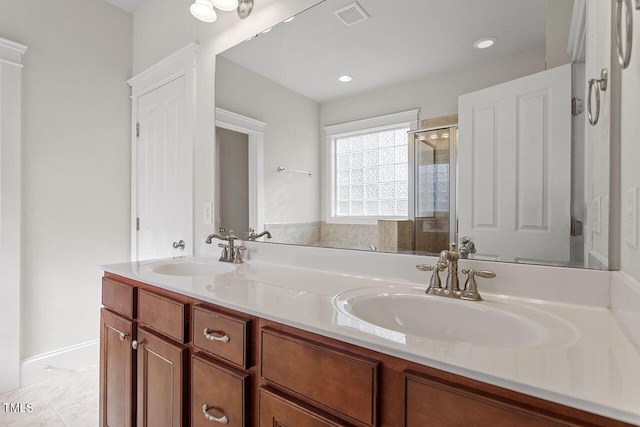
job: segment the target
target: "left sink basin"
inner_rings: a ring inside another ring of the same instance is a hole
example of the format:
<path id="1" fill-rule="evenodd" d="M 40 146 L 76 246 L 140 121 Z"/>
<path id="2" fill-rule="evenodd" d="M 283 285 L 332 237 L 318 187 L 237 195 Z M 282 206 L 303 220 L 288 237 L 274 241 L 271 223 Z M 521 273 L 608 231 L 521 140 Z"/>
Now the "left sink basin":
<path id="1" fill-rule="evenodd" d="M 228 273 L 235 270 L 236 266 L 229 263 L 223 263 L 213 259 L 178 259 L 174 260 L 170 260 L 154 262 L 146 265 L 145 270 L 158 274 L 174 276 L 213 276 Z"/>

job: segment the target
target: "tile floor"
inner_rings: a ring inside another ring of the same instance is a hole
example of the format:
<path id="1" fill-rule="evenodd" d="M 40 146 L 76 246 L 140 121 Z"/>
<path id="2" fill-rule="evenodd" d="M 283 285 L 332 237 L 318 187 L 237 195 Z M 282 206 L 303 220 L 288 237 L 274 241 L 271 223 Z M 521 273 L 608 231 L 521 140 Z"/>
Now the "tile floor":
<path id="1" fill-rule="evenodd" d="M 5 427 L 94 427 L 98 425 L 98 365 L 91 367 L 63 374 L 39 383 L 5 393 L 0 394 L 0 426 Z M 33 410 L 29 412 L 10 412 L 6 403 L 26 405 L 30 403 Z"/>

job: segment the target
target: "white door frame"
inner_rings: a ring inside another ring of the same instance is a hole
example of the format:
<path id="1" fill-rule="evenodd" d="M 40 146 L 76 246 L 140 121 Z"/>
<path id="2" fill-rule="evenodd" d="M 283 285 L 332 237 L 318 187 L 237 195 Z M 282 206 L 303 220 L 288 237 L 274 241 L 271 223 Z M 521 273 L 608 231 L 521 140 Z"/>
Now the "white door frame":
<path id="1" fill-rule="evenodd" d="M 22 60 L 27 47 L 0 37 L 0 220 L 0 303 L 0 374 L 0 393 L 17 388 L 20 384 L 20 338 L 21 236 L 21 82 Z"/>
<path id="2" fill-rule="evenodd" d="M 182 76 L 186 77 L 185 123 L 186 139 L 191 141 L 191 146 L 194 146 L 195 130 L 195 91 L 198 44 L 190 43 L 174 53 L 136 75 L 127 81 L 132 90 L 131 100 L 132 98 L 131 165 L 131 260 L 136 262 L 138 245 L 136 221 L 137 215 L 137 177 L 138 169 L 136 125 L 138 114 L 139 99 L 146 94 Z M 194 230 L 191 229 L 189 238 L 194 239 Z M 194 169 L 192 165 L 192 174 Z"/>
<path id="3" fill-rule="evenodd" d="M 248 148 L 249 162 L 248 166 L 249 174 L 249 226 L 259 232 L 264 229 L 264 192 L 263 188 L 264 182 L 263 164 L 264 138 L 264 130 L 266 123 L 254 119 L 220 108 L 216 107 L 215 112 L 215 126 L 218 127 L 242 133 L 248 135 Z"/>

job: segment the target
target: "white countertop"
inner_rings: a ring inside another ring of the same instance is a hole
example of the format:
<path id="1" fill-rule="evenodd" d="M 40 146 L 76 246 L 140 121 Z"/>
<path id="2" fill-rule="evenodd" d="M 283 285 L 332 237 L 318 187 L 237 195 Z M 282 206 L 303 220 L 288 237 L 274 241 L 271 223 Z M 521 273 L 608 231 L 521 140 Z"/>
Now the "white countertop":
<path id="1" fill-rule="evenodd" d="M 213 276 L 184 277 L 152 273 L 149 267 L 157 261 L 113 264 L 102 267 L 105 271 L 205 301 L 429 366 L 534 396 L 616 419 L 640 425 L 640 351 L 626 336 L 608 309 L 482 293 L 485 302 L 455 301 L 461 304 L 509 304 L 513 309 L 538 313 L 562 322 L 563 333 L 551 340 L 523 347 L 486 347 L 455 343 L 402 334 L 386 334 L 385 330 L 346 315 L 336 308 L 334 301 L 340 294 L 362 288 L 391 286 L 407 289 L 425 285 L 360 275 L 317 270 L 252 261 L 237 265 L 233 271 Z M 195 257 L 218 264 L 217 258 Z"/>

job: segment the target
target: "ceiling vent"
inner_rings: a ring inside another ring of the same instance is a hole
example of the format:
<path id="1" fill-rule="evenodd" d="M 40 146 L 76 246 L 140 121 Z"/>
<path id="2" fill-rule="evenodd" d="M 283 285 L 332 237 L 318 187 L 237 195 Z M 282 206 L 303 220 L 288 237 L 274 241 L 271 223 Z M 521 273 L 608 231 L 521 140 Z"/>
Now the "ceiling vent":
<path id="1" fill-rule="evenodd" d="M 332 12 L 347 26 L 350 26 L 363 21 L 369 18 L 370 16 L 362 7 L 357 1 Z"/>

